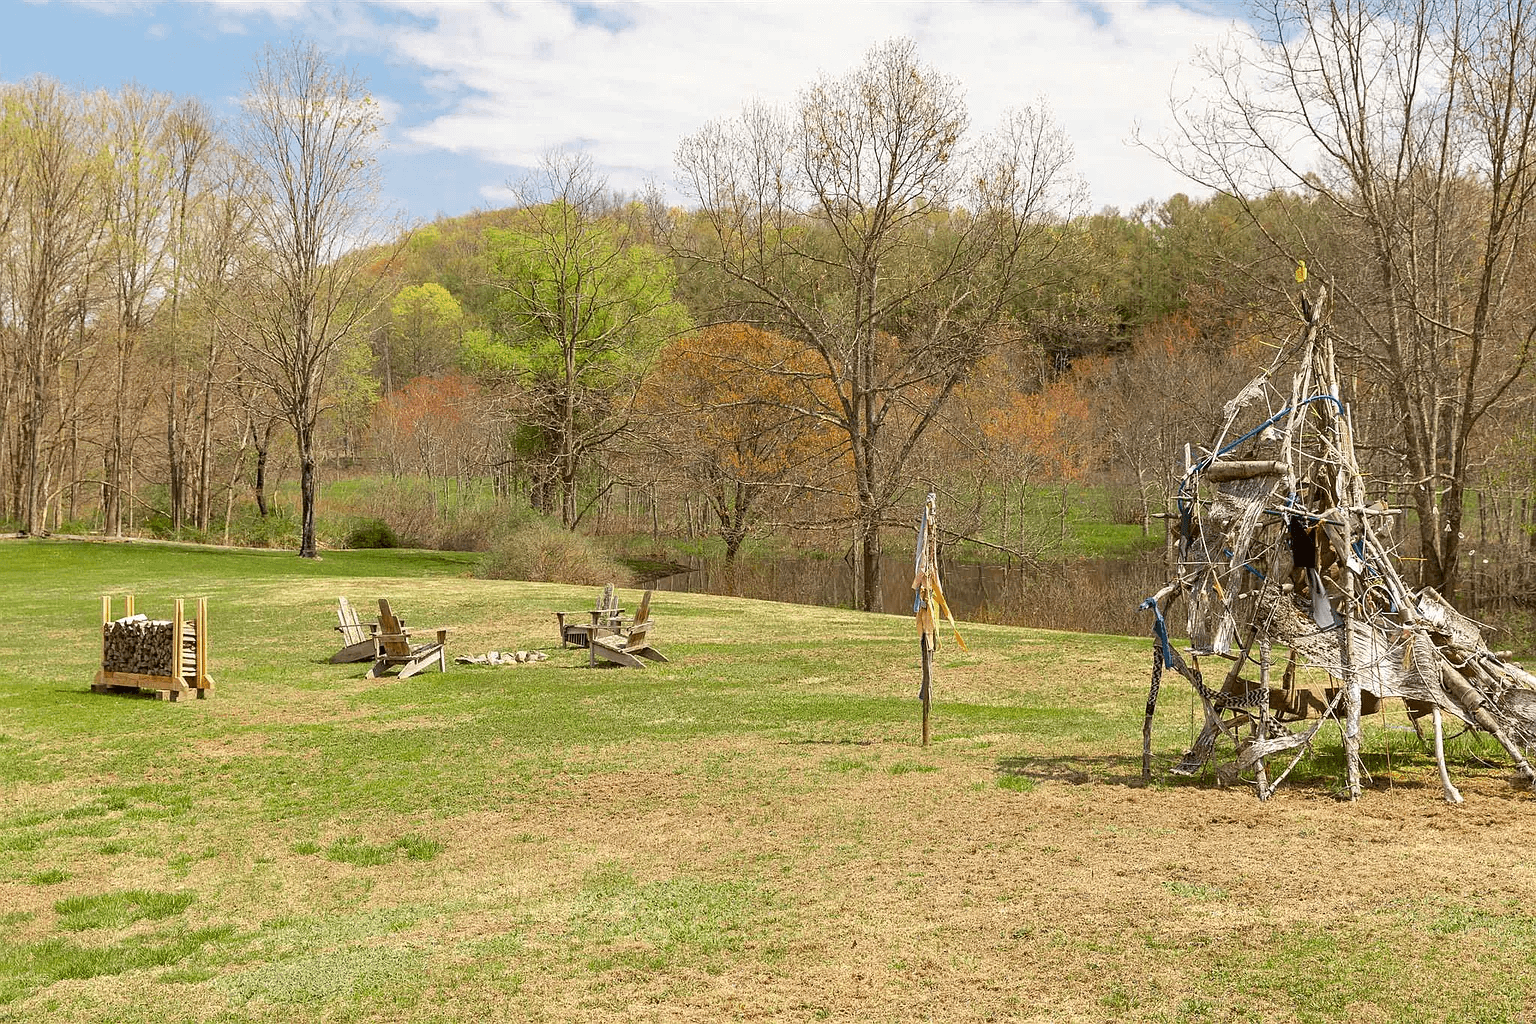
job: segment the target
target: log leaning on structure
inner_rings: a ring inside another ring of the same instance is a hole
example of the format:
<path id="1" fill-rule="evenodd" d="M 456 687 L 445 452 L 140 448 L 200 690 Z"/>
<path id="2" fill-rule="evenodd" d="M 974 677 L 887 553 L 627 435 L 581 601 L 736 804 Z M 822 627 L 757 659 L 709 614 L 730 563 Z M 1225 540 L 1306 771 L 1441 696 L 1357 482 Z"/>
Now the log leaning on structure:
<path id="1" fill-rule="evenodd" d="M 1191 775 L 1212 760 L 1224 738 L 1233 744 L 1232 761 L 1218 767 L 1218 778 L 1253 771 L 1261 800 L 1285 779 L 1325 721 L 1336 721 L 1344 738 L 1347 793 L 1359 797 L 1361 712 L 1387 698 L 1403 699 L 1414 717 L 1433 716 L 1435 754 L 1446 801 L 1462 801 L 1445 767 L 1442 732 L 1445 715 L 1496 739 L 1522 777 L 1536 787 L 1536 775 L 1524 752 L 1536 743 L 1536 677 L 1489 650 L 1476 623 L 1462 615 L 1432 588 L 1412 589 L 1400 573 L 1388 526 L 1396 513 L 1381 502 L 1368 502 L 1363 474 L 1356 460 L 1353 424 L 1339 382 L 1326 316 L 1327 290 L 1302 303 L 1306 319 L 1298 336 L 1280 348 L 1276 361 L 1224 406 L 1225 421 L 1206 458 L 1190 460 L 1171 521 L 1179 531 L 1176 562 L 1170 583 L 1142 605 L 1154 612 L 1155 664 L 1143 733 L 1143 772 L 1150 775 L 1150 729 L 1163 669 L 1172 669 L 1188 680 L 1205 708 L 1205 727 L 1173 771 Z M 1297 662 L 1325 671 L 1333 682 L 1320 697 L 1292 688 Z M 1188 661 L 1169 642 L 1166 617 L 1181 598 L 1191 645 Z M 1208 654 L 1235 659 L 1220 688 L 1207 687 L 1197 659 Z M 1291 659 L 1279 688 L 1271 686 L 1268 661 L 1273 647 L 1287 647 Z M 1289 727 L 1280 719 L 1310 709 L 1319 714 L 1312 725 Z M 1268 757 L 1289 756 L 1290 761 L 1272 782 Z M 1274 384 L 1290 369 L 1288 396 Z M 1256 683 L 1243 676 L 1257 666 Z"/>

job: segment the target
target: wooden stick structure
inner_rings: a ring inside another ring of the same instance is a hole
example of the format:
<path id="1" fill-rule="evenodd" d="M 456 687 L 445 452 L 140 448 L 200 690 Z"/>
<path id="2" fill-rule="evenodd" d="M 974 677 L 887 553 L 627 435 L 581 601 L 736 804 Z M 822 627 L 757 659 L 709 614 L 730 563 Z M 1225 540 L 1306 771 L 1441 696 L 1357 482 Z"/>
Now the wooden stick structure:
<path id="1" fill-rule="evenodd" d="M 1345 756 L 1344 796 L 1353 801 L 1362 795 L 1361 718 L 1389 698 L 1402 699 L 1413 719 L 1432 715 L 1442 792 L 1448 803 L 1462 801 L 1445 768 L 1441 720 L 1447 715 L 1495 738 L 1526 782 L 1536 783 L 1523 751 L 1536 743 L 1536 677 L 1488 649 L 1479 625 L 1458 612 L 1432 588 L 1411 589 L 1401 574 L 1392 528 L 1400 512 L 1367 498 L 1366 479 L 1357 460 L 1353 421 L 1338 379 L 1325 286 L 1300 301 L 1304 319 L 1299 333 L 1280 347 L 1274 362 L 1225 404 L 1223 426 L 1198 459 L 1186 448 L 1185 473 L 1170 520 L 1178 544 L 1170 582 L 1141 606 L 1153 613 L 1154 661 L 1143 732 L 1143 774 L 1150 777 L 1150 734 L 1163 670 L 1172 669 L 1191 683 L 1205 710 L 1205 726 L 1172 772 L 1191 776 L 1216 759 L 1217 779 L 1231 782 L 1250 772 L 1261 801 L 1268 798 L 1296 765 L 1326 721 L 1339 727 Z M 1190 647 L 1181 654 L 1171 641 L 1166 617 L 1182 599 Z M 1218 688 L 1206 685 L 1198 659 L 1213 656 L 1234 661 Z M 1298 663 L 1322 671 L 1330 682 L 1319 691 L 1295 683 Z M 1289 658 L 1278 687 L 1271 677 L 1272 659 L 1282 647 Z M 1232 742 L 1232 758 L 1221 762 L 1216 752 L 1223 739 Z M 1289 760 L 1276 776 L 1267 762 L 1275 757 Z M 1276 384 L 1289 369 L 1289 388 Z"/>
<path id="2" fill-rule="evenodd" d="M 185 600 L 176 599 L 170 621 L 152 620 L 134 612 L 134 595 L 126 596 L 124 617 L 113 619 L 111 596 L 102 596 L 102 664 L 90 689 L 99 693 L 152 693 L 161 699 L 174 701 L 190 693 L 203 700 L 212 692 L 214 682 L 207 670 L 207 598 L 197 598 L 195 615 L 190 621 L 185 618 Z"/>

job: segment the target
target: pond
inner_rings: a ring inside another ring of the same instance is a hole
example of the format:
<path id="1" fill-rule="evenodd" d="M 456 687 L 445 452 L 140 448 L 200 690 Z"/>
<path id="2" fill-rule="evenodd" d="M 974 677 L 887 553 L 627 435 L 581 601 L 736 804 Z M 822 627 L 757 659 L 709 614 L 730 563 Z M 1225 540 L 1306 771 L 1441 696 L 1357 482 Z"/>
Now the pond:
<path id="1" fill-rule="evenodd" d="M 1122 557 L 1045 563 L 1033 568 L 941 561 L 941 577 L 948 603 L 958 620 L 1091 632 L 1142 635 L 1150 629 L 1145 615 L 1136 606 L 1165 583 L 1162 553 L 1153 551 Z M 740 558 L 733 572 L 726 569 L 723 560 L 707 560 L 690 570 L 659 578 L 651 584 L 658 590 L 714 594 L 833 607 L 853 607 L 853 570 L 849 561 L 833 557 L 798 556 L 769 559 Z M 876 611 L 911 615 L 913 557 L 889 555 L 882 559 L 882 584 Z"/>

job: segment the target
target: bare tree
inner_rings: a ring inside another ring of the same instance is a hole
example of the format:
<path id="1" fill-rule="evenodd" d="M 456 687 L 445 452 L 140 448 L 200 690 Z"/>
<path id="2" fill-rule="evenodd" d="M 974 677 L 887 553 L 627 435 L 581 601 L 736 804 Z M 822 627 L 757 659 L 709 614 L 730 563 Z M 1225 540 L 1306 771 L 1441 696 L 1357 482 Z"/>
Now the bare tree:
<path id="1" fill-rule="evenodd" d="M 44 528 L 49 474 L 45 449 L 50 425 L 56 426 L 59 369 L 84 343 L 84 324 L 89 301 L 88 286 L 100 260 L 103 166 L 89 142 L 89 126 L 84 102 L 48 78 L 37 77 L 13 87 L 0 88 L 9 170 L 0 165 L 0 190 L 10 190 L 9 202 L 0 203 L 0 225 L 9 222 L 9 232 L 3 236 L 8 258 L 0 262 L 1 331 L 8 340 L 7 363 L 17 392 L 13 463 L 12 512 L 30 533 Z"/>
<path id="2" fill-rule="evenodd" d="M 16 296 L 12 290 L 18 282 L 14 275 L 0 267 L 0 313 L 0 358 L 0 515 L 15 516 L 20 506 L 19 466 L 20 416 L 13 412 L 19 408 L 23 384 L 19 322 L 15 316 Z M 0 252 L 11 252 L 15 243 L 11 232 L 20 203 L 23 172 L 19 131 L 21 120 L 20 93 L 15 87 L 0 85 Z"/>
<path id="3" fill-rule="evenodd" d="M 191 225 L 196 205 L 202 205 L 209 181 L 205 172 L 209 156 L 216 149 L 217 137 L 210 113 L 198 100 L 186 100 L 176 104 L 166 115 L 165 133 L 170 183 L 170 240 L 173 256 L 170 292 L 170 347 L 166 389 L 166 437 L 171 530 L 180 532 L 190 491 L 197 499 L 193 511 L 201 528 L 206 529 L 207 459 L 199 460 L 195 493 L 189 479 L 190 452 L 183 419 L 192 402 L 193 383 L 183 381 L 181 347 L 183 335 L 182 317 L 191 251 Z M 205 406 L 211 382 L 204 379 Z"/>
<path id="4" fill-rule="evenodd" d="M 121 536 L 123 526 L 125 473 L 145 405 L 144 396 L 128 394 L 136 382 L 130 368 L 149 321 L 165 288 L 170 239 L 170 162 L 166 147 L 166 121 L 171 99 L 167 94 L 148 92 L 130 83 L 115 94 L 98 94 L 95 98 L 105 130 L 105 154 L 110 163 L 104 207 L 109 281 L 112 289 L 115 354 L 111 430 L 105 451 L 105 528 L 110 535 Z"/>
<path id="5" fill-rule="evenodd" d="M 1264 0 L 1254 9 L 1258 27 L 1205 58 L 1206 103 L 1175 104 L 1179 130 L 1161 151 L 1189 177 L 1238 199 L 1285 260 L 1286 277 L 1298 257 L 1333 280 L 1341 347 L 1361 375 L 1356 397 L 1363 408 L 1379 406 L 1390 449 L 1377 468 L 1414 501 L 1425 582 L 1449 590 L 1454 587 L 1464 501 L 1479 425 L 1526 369 L 1536 314 L 1536 295 L 1518 282 L 1532 270 L 1528 249 L 1536 189 L 1536 3 L 1525 0 Z"/>
<path id="6" fill-rule="evenodd" d="M 262 266 L 252 275 L 250 301 L 225 307 L 228 314 L 237 320 L 253 377 L 271 391 L 295 434 L 300 467 L 301 515 L 300 557 L 317 557 L 315 514 L 317 487 L 316 426 L 326 398 L 327 379 L 343 342 L 355 338 L 382 297 L 357 250 L 377 235 L 379 109 L 355 71 L 333 67 L 313 44 L 294 42 L 282 48 L 268 47 L 250 73 L 236 139 L 258 191 L 253 224 Z"/>
<path id="7" fill-rule="evenodd" d="M 999 132 L 968 146 L 969 117 L 957 83 L 919 61 L 912 41 L 896 40 L 872 48 L 858 68 L 843 77 L 825 77 L 804 91 L 790 113 L 753 103 L 736 119 L 711 123 L 683 141 L 675 155 L 684 189 L 699 203 L 699 213 L 674 239 L 679 255 L 725 278 L 726 296 L 718 317 L 753 323 L 794 340 L 815 356 L 816 371 L 794 376 L 802 386 L 793 411 L 816 418 L 841 434 L 851 467 L 850 506 L 858 547 L 857 590 L 861 607 L 875 608 L 880 590 L 880 533 L 907 491 L 905 464 L 955 387 L 987 349 L 1032 271 L 1056 256 L 1047 226 L 1071 210 L 1081 193 L 1069 170 L 1071 145 L 1043 111 L 1026 109 L 1010 115 Z"/>

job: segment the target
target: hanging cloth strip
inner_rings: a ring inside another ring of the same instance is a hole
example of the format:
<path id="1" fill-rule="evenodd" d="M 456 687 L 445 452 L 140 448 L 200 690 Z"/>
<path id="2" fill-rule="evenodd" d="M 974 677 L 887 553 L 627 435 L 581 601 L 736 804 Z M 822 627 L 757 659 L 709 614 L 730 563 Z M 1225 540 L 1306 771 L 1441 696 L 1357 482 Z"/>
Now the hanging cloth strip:
<path id="1" fill-rule="evenodd" d="M 930 638 L 931 649 L 937 650 L 935 608 L 947 620 L 953 632 L 955 640 L 962 650 L 967 650 L 943 593 L 939 575 L 937 551 L 937 519 L 936 494 L 929 493 L 919 522 L 913 586 L 915 592 L 913 610 L 921 634 Z"/>

